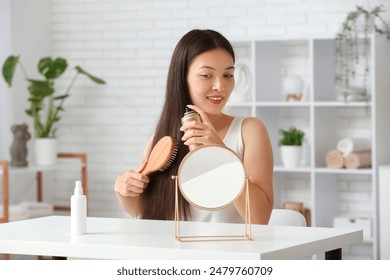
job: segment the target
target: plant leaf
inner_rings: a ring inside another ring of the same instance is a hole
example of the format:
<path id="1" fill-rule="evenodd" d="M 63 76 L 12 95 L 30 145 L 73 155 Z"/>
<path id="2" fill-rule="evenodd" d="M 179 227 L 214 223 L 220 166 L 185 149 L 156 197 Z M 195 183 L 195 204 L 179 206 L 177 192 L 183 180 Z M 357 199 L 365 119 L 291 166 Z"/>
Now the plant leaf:
<path id="1" fill-rule="evenodd" d="M 16 67 L 17 63 L 18 64 L 20 56 L 16 56 L 10 55 L 6 60 L 3 65 L 2 71 L 3 77 L 7 84 L 10 86 L 12 85 L 13 78 Z"/>
<path id="2" fill-rule="evenodd" d="M 29 91 L 32 96 L 39 99 L 42 99 L 54 93 L 54 89 L 52 83 L 48 82 L 49 81 L 31 80 L 31 79 L 27 81 L 29 81 L 30 85 L 28 88 Z"/>
<path id="3" fill-rule="evenodd" d="M 66 60 L 62 58 L 56 58 L 54 61 L 53 59 L 49 57 L 45 57 L 40 60 L 38 64 L 38 71 L 43 75 L 49 80 L 53 80 L 57 78 L 63 74 L 67 68 L 68 65 Z"/>
<path id="4" fill-rule="evenodd" d="M 25 112 L 26 114 L 32 117 L 32 110 L 30 109 L 26 109 Z"/>
<path id="5" fill-rule="evenodd" d="M 79 66 L 76 66 L 75 68 L 78 73 L 81 74 L 85 75 L 86 76 L 96 83 L 99 84 L 105 84 L 106 82 L 102 79 L 97 77 L 90 74 L 84 70 Z"/>
<path id="6" fill-rule="evenodd" d="M 61 98 L 61 100 L 66 98 L 70 96 L 70 94 L 66 94 L 62 95 L 54 97 L 54 100 L 60 100 Z"/>
<path id="7" fill-rule="evenodd" d="M 293 127 L 292 127 L 288 130 L 284 130 L 280 129 L 279 132 L 281 134 L 281 138 L 279 142 L 279 146 L 285 145 L 294 146 L 301 146 L 303 143 L 304 136 L 304 132 L 300 130 Z"/>
<path id="8" fill-rule="evenodd" d="M 34 116 L 34 112 L 33 114 L 34 126 L 35 133 L 35 137 L 38 138 L 44 138 L 48 136 L 45 134 L 42 123 L 41 122 L 39 116 Z"/>

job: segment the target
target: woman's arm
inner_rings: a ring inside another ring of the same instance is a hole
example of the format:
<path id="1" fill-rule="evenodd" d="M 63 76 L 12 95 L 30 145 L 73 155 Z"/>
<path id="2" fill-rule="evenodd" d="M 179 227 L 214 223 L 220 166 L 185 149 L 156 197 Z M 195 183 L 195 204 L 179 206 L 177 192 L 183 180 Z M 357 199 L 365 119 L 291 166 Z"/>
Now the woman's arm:
<path id="1" fill-rule="evenodd" d="M 142 156 L 141 165 L 137 170 L 130 170 L 117 177 L 114 188 L 116 193 L 117 198 L 120 205 L 126 212 L 133 216 L 138 216 L 142 213 L 139 212 L 140 207 L 139 206 L 140 196 L 145 188 L 146 188 L 149 181 L 149 177 L 141 174 L 146 165 L 146 161 L 150 152 L 152 143 L 153 137 L 151 137 L 148 142 L 145 148 Z"/>
<path id="2" fill-rule="evenodd" d="M 244 148 L 243 161 L 246 173 L 249 177 L 250 209 L 251 215 L 251 222 L 258 224 L 268 224 L 271 212 L 273 208 L 274 201 L 273 188 L 273 155 L 272 148 L 266 127 L 260 120 L 251 117 L 244 120 L 242 127 L 242 133 Z M 234 204 L 241 217 L 245 217 L 245 200 L 246 192 L 244 188 L 243 192 Z"/>

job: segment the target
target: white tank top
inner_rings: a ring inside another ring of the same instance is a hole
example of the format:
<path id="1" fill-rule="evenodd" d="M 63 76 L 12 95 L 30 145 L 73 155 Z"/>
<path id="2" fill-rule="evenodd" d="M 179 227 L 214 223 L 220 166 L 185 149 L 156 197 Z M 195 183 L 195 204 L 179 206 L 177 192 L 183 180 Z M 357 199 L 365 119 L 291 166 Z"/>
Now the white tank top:
<path id="1" fill-rule="evenodd" d="M 192 221 L 209 222 L 235 223 L 244 223 L 244 221 L 239 214 L 235 208 L 233 204 L 227 207 L 217 211 L 208 211 L 197 208 L 191 205 L 190 207 L 191 211 Z M 235 152 L 242 160 L 243 156 L 243 151 L 242 128 L 242 124 L 245 117 L 235 117 L 230 125 L 227 133 L 223 140 L 224 144 L 229 148 Z"/>

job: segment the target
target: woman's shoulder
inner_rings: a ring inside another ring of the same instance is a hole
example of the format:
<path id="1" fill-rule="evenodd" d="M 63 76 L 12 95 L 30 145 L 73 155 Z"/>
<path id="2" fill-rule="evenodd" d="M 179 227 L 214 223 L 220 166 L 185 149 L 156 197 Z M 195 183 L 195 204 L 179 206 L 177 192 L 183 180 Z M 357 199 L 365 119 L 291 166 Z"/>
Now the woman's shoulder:
<path id="1" fill-rule="evenodd" d="M 262 120 L 259 119 L 255 117 L 247 117 L 243 120 L 242 127 L 242 132 L 243 138 L 252 138 L 257 136 L 261 137 L 266 135 L 268 136 L 267 128 L 266 127 Z"/>
<path id="2" fill-rule="evenodd" d="M 259 119 L 255 117 L 245 117 L 243 120 L 242 127 L 243 125 L 243 129 L 264 129 L 266 128 L 263 122 Z"/>
<path id="3" fill-rule="evenodd" d="M 255 117 L 248 117 L 240 116 L 240 117 L 228 115 L 224 115 L 226 121 L 229 125 L 233 122 L 237 123 L 235 124 L 241 123 L 241 130 L 243 134 L 244 135 L 247 131 L 250 135 L 252 130 L 254 130 L 260 132 L 266 132 L 267 134 L 267 130 L 265 124 L 259 119 Z"/>

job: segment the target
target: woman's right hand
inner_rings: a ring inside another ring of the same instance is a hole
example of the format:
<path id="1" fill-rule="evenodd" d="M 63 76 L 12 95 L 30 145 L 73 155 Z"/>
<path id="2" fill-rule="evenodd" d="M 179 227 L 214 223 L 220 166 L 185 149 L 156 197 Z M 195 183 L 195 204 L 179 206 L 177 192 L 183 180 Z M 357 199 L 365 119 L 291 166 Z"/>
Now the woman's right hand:
<path id="1" fill-rule="evenodd" d="M 136 170 L 132 170 L 128 171 L 117 177 L 114 188 L 116 192 L 122 196 L 129 197 L 139 197 L 143 192 L 149 182 L 149 177 L 141 173 L 146 165 L 146 161 Z"/>

